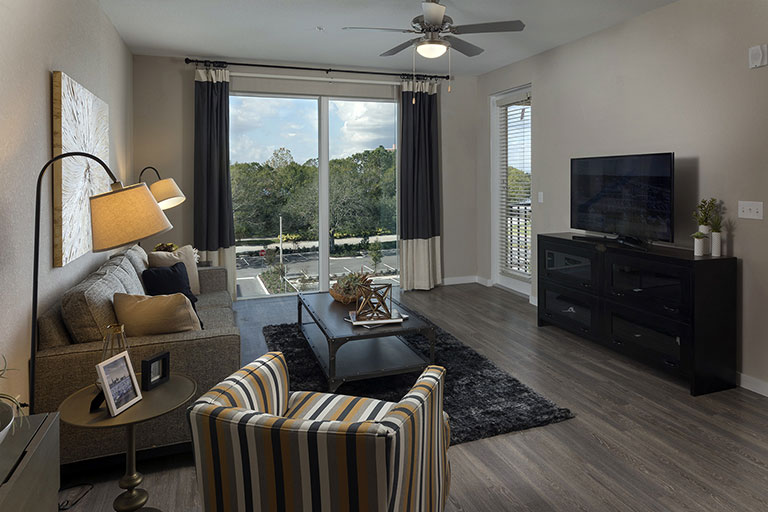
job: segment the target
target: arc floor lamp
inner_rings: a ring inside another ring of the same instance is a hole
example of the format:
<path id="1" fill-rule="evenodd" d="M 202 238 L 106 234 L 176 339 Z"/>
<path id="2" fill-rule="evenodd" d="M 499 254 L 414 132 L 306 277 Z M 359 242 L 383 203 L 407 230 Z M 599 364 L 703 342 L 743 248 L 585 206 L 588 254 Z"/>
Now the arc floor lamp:
<path id="1" fill-rule="evenodd" d="M 185 196 L 173 178 L 162 179 L 157 169 L 151 166 L 147 166 L 140 171 L 139 178 L 139 182 L 142 182 L 142 177 L 145 171 L 150 170 L 155 172 L 157 180 L 149 186 L 150 191 L 158 203 L 161 209 L 166 210 L 177 206 L 185 201 Z"/>
<path id="2" fill-rule="evenodd" d="M 34 413 L 34 395 L 35 359 L 37 348 L 37 318 L 40 241 L 41 190 L 43 176 L 48 168 L 57 161 L 71 157 L 83 157 L 94 161 L 99 164 L 112 180 L 111 191 L 90 197 L 91 228 L 92 236 L 92 252 L 100 252 L 114 249 L 169 230 L 172 226 L 145 183 L 140 183 L 124 187 L 105 162 L 96 156 L 85 152 L 68 152 L 57 156 L 48 161 L 42 168 L 37 179 L 35 211 L 35 240 L 33 266 L 32 309 L 32 320 L 29 371 L 29 410 Z"/>

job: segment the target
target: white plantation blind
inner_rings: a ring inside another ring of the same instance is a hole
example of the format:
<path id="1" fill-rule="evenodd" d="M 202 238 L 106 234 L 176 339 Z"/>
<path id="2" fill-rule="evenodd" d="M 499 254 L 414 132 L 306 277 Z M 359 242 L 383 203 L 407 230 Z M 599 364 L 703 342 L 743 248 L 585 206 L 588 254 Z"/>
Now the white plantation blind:
<path id="1" fill-rule="evenodd" d="M 531 90 L 527 88 L 498 99 L 496 103 L 499 123 L 499 196 L 499 227 L 500 273 L 510 276 L 521 275 L 529 277 L 531 273 L 531 115 Z"/>

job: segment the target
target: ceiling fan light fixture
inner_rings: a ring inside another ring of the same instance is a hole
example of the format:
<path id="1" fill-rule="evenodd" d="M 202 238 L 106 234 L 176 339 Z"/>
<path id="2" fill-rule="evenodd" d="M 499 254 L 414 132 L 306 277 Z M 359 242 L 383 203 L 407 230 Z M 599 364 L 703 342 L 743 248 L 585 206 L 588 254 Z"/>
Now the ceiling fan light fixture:
<path id="1" fill-rule="evenodd" d="M 416 50 L 422 57 L 432 59 L 440 57 L 446 53 L 448 46 L 446 42 L 440 41 L 428 40 L 417 45 Z"/>

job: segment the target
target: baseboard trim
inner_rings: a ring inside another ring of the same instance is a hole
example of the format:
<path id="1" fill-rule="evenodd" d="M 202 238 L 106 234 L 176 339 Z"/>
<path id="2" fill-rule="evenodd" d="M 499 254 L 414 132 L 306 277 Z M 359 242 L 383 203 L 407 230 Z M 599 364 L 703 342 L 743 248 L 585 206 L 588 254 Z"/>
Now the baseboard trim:
<path id="1" fill-rule="evenodd" d="M 443 285 L 449 286 L 452 285 L 467 284 L 471 284 L 475 283 L 480 284 L 484 286 L 491 286 L 491 283 L 489 279 L 484 278 L 474 275 L 476 276 L 467 276 L 451 277 L 447 277 L 443 279 Z"/>
<path id="2" fill-rule="evenodd" d="M 768 382 L 742 373 L 738 374 L 739 379 L 739 383 L 740 387 L 744 388 L 764 396 L 768 396 Z"/>

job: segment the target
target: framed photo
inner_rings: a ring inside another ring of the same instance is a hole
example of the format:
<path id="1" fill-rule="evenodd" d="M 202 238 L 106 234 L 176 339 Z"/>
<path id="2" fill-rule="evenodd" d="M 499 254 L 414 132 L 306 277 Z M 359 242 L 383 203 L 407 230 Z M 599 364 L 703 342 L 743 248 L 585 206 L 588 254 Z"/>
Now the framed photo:
<path id="1" fill-rule="evenodd" d="M 142 360 L 141 386 L 143 391 L 148 391 L 168 381 L 170 374 L 169 362 L 170 356 L 169 352 L 165 352 L 148 359 Z"/>
<path id="2" fill-rule="evenodd" d="M 96 365 L 110 414 L 116 416 L 142 399 L 141 391 L 127 351 L 124 351 Z"/>

